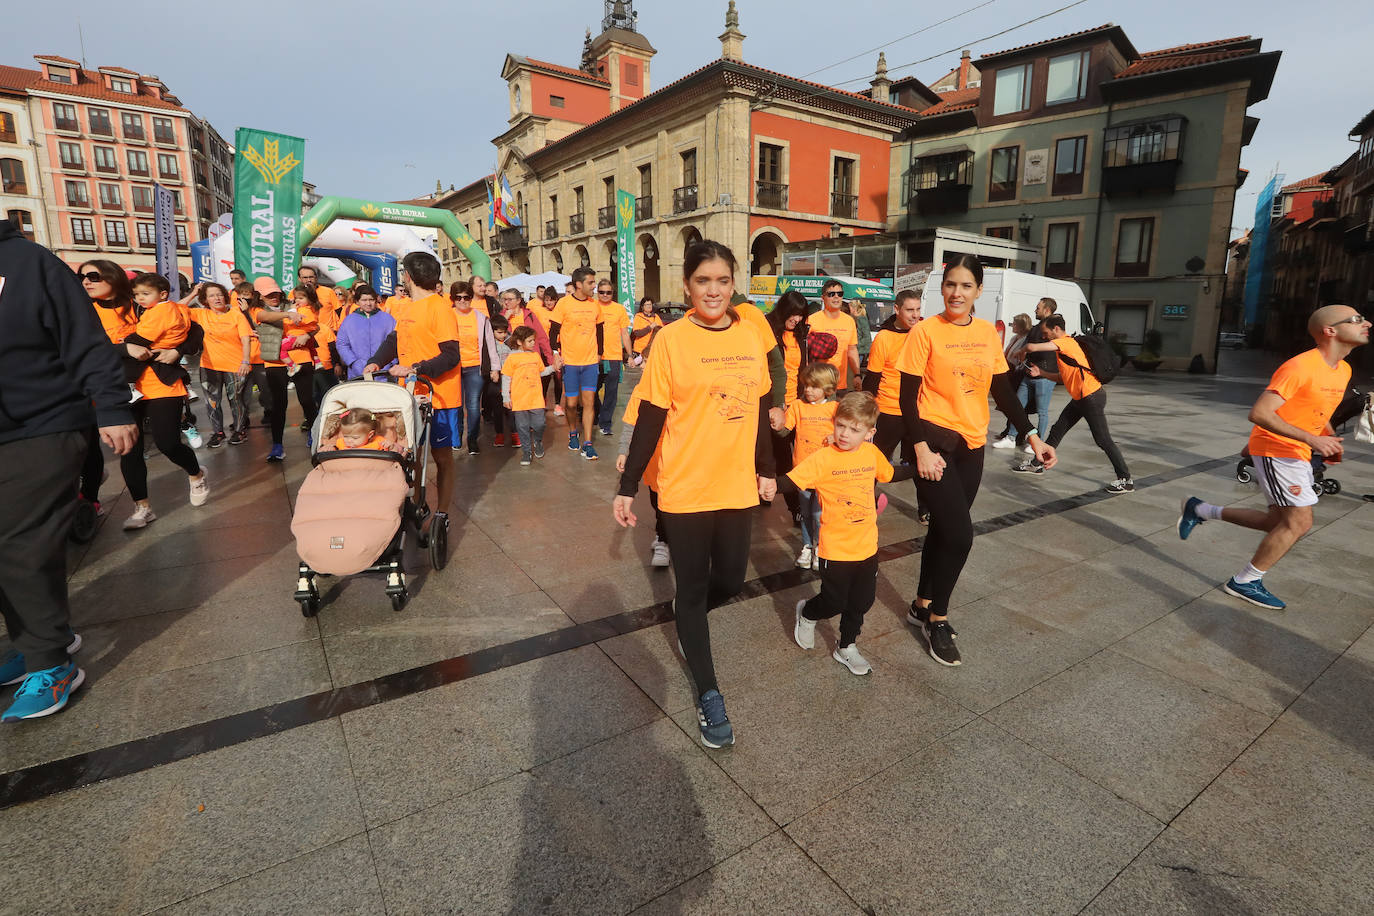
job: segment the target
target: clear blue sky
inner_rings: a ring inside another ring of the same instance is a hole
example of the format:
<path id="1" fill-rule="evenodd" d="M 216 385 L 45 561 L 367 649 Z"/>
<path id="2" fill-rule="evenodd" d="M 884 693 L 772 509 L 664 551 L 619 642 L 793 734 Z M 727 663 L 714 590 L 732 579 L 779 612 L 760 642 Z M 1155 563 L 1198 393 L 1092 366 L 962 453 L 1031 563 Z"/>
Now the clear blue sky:
<path id="1" fill-rule="evenodd" d="M 156 74 L 193 110 L 230 138 L 238 125 L 275 130 L 306 137 L 306 174 L 323 192 L 394 200 L 432 191 L 436 180 L 460 186 L 490 171 L 494 154 L 489 140 L 507 128 L 507 94 L 499 73 L 507 51 L 577 66 L 585 26 L 600 31 L 602 0 L 494 3 L 336 0 L 241 0 L 235 3 L 172 4 L 167 0 L 127 0 L 123 4 L 78 0 L 57 4 L 5 0 L 4 27 L 0 32 L 0 63 L 33 67 L 32 55 L 43 51 L 81 59 L 77 22 L 83 27 L 88 65 L 111 64 Z M 1241 192 L 1233 222 L 1242 228 L 1252 221 L 1256 192 L 1276 166 L 1292 180 L 1324 171 L 1354 151 L 1346 133 L 1374 104 L 1368 65 L 1374 5 L 1321 0 L 1299 3 L 1218 4 L 1179 0 L 1132 4 L 1093 0 L 993 39 L 986 37 L 1073 1 L 994 0 L 981 8 L 885 48 L 894 76 L 910 74 L 931 82 L 958 63 L 959 48 L 969 47 L 975 56 L 1113 21 L 1121 26 L 1141 51 L 1247 33 L 1284 52 L 1270 98 L 1250 110 L 1263 121 L 1241 164 L 1253 174 Z M 975 6 L 983 0 L 931 6 L 884 0 L 851 5 L 791 0 L 738 0 L 746 61 L 799 77 Z M 687 4 L 639 0 L 639 30 L 659 49 L 650 73 L 655 89 L 718 57 L 726 2 Z M 812 78 L 861 89 L 873 71 L 876 50 Z M 933 56 L 933 60 L 903 71 L 897 65 Z"/>

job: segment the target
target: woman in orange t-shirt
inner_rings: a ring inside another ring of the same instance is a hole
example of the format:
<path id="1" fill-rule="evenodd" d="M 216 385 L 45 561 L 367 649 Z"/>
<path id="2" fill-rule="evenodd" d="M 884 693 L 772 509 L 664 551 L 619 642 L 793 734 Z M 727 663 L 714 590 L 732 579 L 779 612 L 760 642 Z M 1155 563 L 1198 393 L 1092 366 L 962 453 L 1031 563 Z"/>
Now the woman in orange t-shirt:
<path id="1" fill-rule="evenodd" d="M 895 364 L 900 377 L 899 403 L 909 439 L 914 445 L 918 473 L 917 486 L 920 501 L 930 513 L 930 525 L 923 550 L 917 596 L 907 622 L 923 626 L 930 656 L 947 667 L 962 663 L 947 617 L 949 599 L 971 549 L 973 536 L 971 511 L 981 480 L 989 419 L 988 396 L 991 392 L 999 408 L 1028 439 L 1038 458 L 1049 468 L 1055 463 L 1055 451 L 1038 438 L 1012 388 L 1001 340 L 991 323 L 973 317 L 973 306 L 982 289 L 983 267 L 975 256 L 962 254 L 945 267 L 941 289 L 945 311 L 912 327 Z"/>
<path id="2" fill-rule="evenodd" d="M 241 283 L 234 288 L 233 303 L 247 321 L 252 331 L 250 343 L 250 366 L 249 373 L 238 387 L 237 392 L 242 408 L 245 434 L 249 424 L 248 397 L 253 387 L 257 388 L 259 405 L 263 412 L 260 425 L 268 425 L 271 412 L 271 399 L 257 327 L 256 316 L 263 307 L 262 300 L 251 284 Z"/>
<path id="3" fill-rule="evenodd" d="M 135 331 L 137 317 L 128 275 L 117 263 L 104 259 L 97 259 L 82 263 L 77 271 L 82 284 L 111 343 L 117 346 L 121 360 L 126 353 L 122 345 L 124 339 Z M 80 478 L 80 495 L 94 506 L 98 515 L 105 514 L 99 503 L 99 490 L 104 474 L 104 457 L 97 428 L 93 424 L 86 432 L 88 447 Z"/>
<path id="4" fill-rule="evenodd" d="M 257 277 L 252 285 L 264 304 L 251 317 L 256 324 L 274 324 L 282 328 L 283 349 L 288 340 L 299 346 L 288 348 L 284 359 L 280 348 L 262 353 L 270 395 L 269 420 L 273 443 L 266 460 L 271 462 L 282 461 L 285 457 L 283 439 L 286 419 L 288 382 L 292 383 L 305 419 L 302 428 L 308 430 L 315 419 L 317 407 L 313 394 L 313 362 L 308 348 L 312 333 L 318 329 L 313 292 L 301 286 L 292 291 L 292 302 L 287 303 L 279 286 L 271 277 Z M 288 363 L 296 369 L 293 378 Z"/>
<path id="5" fill-rule="evenodd" d="M 656 448 L 659 452 L 658 481 L 659 508 L 672 555 L 676 583 L 675 612 L 679 643 L 694 680 L 701 739 L 708 748 L 733 744 L 734 736 L 714 674 L 707 609 L 737 594 L 743 588 L 749 555 L 752 511 L 760 499 L 771 500 L 776 490 L 768 414 L 772 401 L 766 342 L 731 306 L 737 263 L 732 251 L 718 242 L 703 241 L 689 245 L 684 257 L 684 282 L 693 313 L 661 330 L 641 383 L 643 397 L 612 512 L 621 526 L 634 526 L 633 498 Z"/>
<path id="6" fill-rule="evenodd" d="M 808 309 L 806 299 L 794 290 L 787 290 L 777 301 L 767 316 L 767 321 L 782 352 L 787 381 L 784 393 L 784 409 L 800 398 L 798 378 L 803 362 L 807 331 L 806 317 Z M 772 442 L 776 470 L 779 476 L 793 469 L 793 435 L 785 429 L 776 430 Z M 783 498 L 795 527 L 800 527 L 802 522 L 799 494 L 793 489 L 784 489 Z"/>
<path id="7" fill-rule="evenodd" d="M 245 412 L 239 389 L 250 370 L 252 332 L 251 327 L 242 312 L 230 306 L 228 292 L 220 283 L 206 282 L 199 285 L 199 298 L 206 306 L 189 309 L 191 318 L 204 329 L 205 337 L 200 363 L 201 385 L 206 394 L 212 427 L 212 435 L 206 444 L 212 449 L 220 447 L 227 441 L 234 445 L 246 441 Z M 227 401 L 230 409 L 231 425 L 226 437 L 222 405 Z"/>

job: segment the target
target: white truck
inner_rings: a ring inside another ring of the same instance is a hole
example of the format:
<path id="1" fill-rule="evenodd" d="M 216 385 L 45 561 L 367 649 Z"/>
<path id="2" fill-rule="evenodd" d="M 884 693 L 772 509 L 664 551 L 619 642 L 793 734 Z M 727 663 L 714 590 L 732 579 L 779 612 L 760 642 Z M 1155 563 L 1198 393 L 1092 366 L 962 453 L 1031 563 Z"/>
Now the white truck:
<path id="1" fill-rule="evenodd" d="M 975 304 L 974 315 L 994 324 L 1005 342 L 1008 338 L 1014 316 L 1023 313 L 1029 316 L 1034 324 L 1035 306 L 1043 297 L 1053 298 L 1058 306 L 1058 311 L 1065 319 L 1067 333 L 1071 335 L 1093 331 L 1096 322 L 1081 288 L 1073 282 L 1007 268 L 985 268 L 983 290 Z M 942 268 L 932 271 L 923 289 L 921 315 L 924 319 L 940 314 L 944 308 L 941 288 L 944 272 Z"/>

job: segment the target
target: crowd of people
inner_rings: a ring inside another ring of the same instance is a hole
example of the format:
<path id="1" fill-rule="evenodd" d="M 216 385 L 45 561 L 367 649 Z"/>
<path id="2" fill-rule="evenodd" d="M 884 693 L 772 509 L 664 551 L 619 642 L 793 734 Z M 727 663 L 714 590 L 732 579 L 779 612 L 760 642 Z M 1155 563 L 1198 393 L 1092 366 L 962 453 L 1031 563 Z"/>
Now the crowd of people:
<path id="1" fill-rule="evenodd" d="M 311 450 L 320 406 L 335 383 L 360 379 L 424 379 L 432 410 L 428 445 L 436 473 L 429 523 L 445 519 L 453 498 L 457 453 L 479 454 L 483 441 L 519 449 L 523 468 L 544 459 L 548 409 L 566 420 L 569 451 L 596 461 L 596 439 L 611 436 L 623 400 L 613 519 L 633 527 L 637 490 L 646 485 L 656 525 L 649 564 L 674 570 L 677 644 L 692 678 L 702 743 L 718 748 L 735 742 L 711 651 L 709 611 L 742 591 L 749 560 L 753 514 L 780 496 L 799 534 L 797 565 L 817 571 L 819 591 L 796 605 L 792 638 L 803 651 L 815 648 L 818 621 L 840 618 L 833 658 L 857 676 L 873 670 L 858 648 L 864 616 L 875 601 L 881 485 L 914 479 L 919 519 L 929 525 L 907 618 L 941 666 L 961 665 L 949 603 L 973 544 L 972 509 L 983 475 L 992 399 L 1008 421 L 997 441 L 1029 452 L 1013 470 L 1040 474 L 1056 466 L 1057 448 L 1077 419 L 1084 419 L 1117 473 L 1109 492 L 1133 490 L 1129 469 L 1107 428 L 1103 386 L 1049 298 L 1015 321 L 1009 341 L 974 312 L 984 268 L 970 255 L 945 266 L 938 314 L 907 290 L 875 332 L 862 308 L 847 310 L 839 281 L 826 282 L 815 314 L 795 290 L 784 294 L 767 315 L 735 290 L 738 263 L 728 247 L 708 240 L 690 245 L 684 256 L 685 317 L 667 323 L 647 298 L 629 314 L 606 279 L 579 267 L 565 289 L 542 288 L 529 300 L 478 275 L 443 287 L 438 259 L 421 251 L 403 258 L 402 287 L 386 300 L 367 284 L 331 289 L 306 265 L 288 292 L 266 276 L 200 283 L 178 297 L 165 279 L 94 259 L 72 270 L 0 224 L 0 302 L 12 334 L 0 349 L 22 348 L 29 371 L 22 378 L 0 358 L 0 480 L 42 497 L 0 509 L 0 599 L 13 648 L 0 664 L 0 682 L 21 684 L 4 721 L 50 716 L 85 678 L 71 657 L 82 641 L 69 625 L 63 544 L 77 499 L 99 511 L 104 443 L 115 452 L 134 508 L 122 526 L 131 532 L 152 524 L 144 436 L 187 476 L 190 505 L 205 506 L 212 489 L 192 437 L 198 409 L 209 414 L 208 449 L 247 444 L 255 406 L 272 439 L 265 460 L 284 461 L 289 391 L 301 410 L 300 435 Z M 1208 520 L 1223 520 L 1267 532 L 1258 552 L 1224 589 L 1262 607 L 1283 607 L 1262 585 L 1262 576 L 1311 525 L 1311 449 L 1331 457 L 1342 445 L 1327 422 L 1350 377 L 1343 357 L 1368 339 L 1370 323 L 1348 307 L 1332 306 L 1313 315 L 1314 350 L 1283 366 L 1254 410 L 1250 452 L 1271 505 L 1268 512 L 1223 508 L 1192 497 L 1184 503 L 1180 538 Z M 391 448 L 370 412 L 351 410 L 339 418 L 334 448 Z M 1045 435 L 1054 383 L 1062 382 L 1071 399 Z M 627 397 L 620 391 L 627 367 L 643 369 Z"/>

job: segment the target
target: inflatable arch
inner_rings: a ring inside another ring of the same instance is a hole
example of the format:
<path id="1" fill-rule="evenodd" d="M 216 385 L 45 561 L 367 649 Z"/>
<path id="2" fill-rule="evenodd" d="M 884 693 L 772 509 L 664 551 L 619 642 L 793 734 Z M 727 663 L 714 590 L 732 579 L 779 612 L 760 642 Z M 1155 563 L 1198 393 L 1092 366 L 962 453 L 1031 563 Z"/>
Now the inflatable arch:
<path id="1" fill-rule="evenodd" d="M 379 295 L 386 297 L 393 294 L 397 277 L 398 260 L 395 254 L 362 252 L 352 250 L 312 247 L 306 251 L 303 263 L 309 263 L 317 259 L 350 259 L 367 268 L 371 273 L 372 285 Z"/>
<path id="2" fill-rule="evenodd" d="M 334 196 L 325 196 L 304 216 L 298 241 L 300 250 L 305 251 L 337 220 L 358 220 L 435 228 L 447 234 L 470 262 L 475 273 L 491 277 L 491 262 L 489 256 L 458 221 L 452 211 L 417 206 Z"/>

